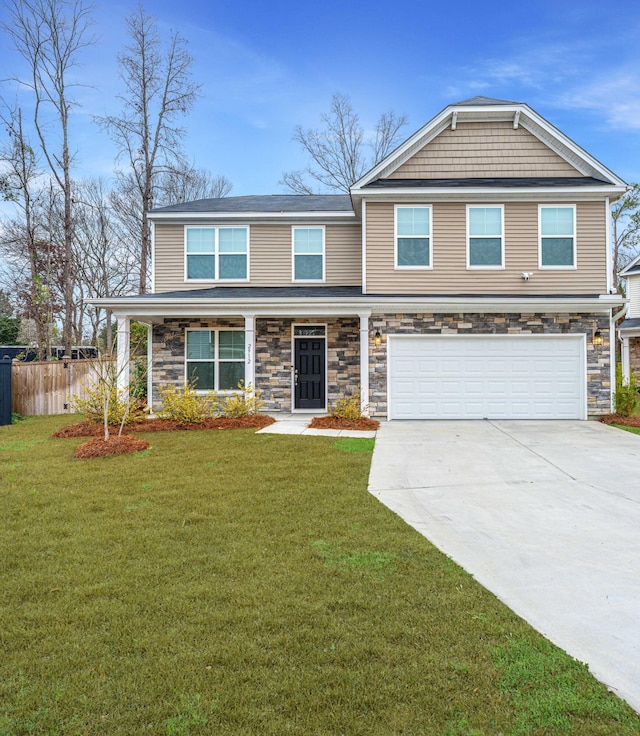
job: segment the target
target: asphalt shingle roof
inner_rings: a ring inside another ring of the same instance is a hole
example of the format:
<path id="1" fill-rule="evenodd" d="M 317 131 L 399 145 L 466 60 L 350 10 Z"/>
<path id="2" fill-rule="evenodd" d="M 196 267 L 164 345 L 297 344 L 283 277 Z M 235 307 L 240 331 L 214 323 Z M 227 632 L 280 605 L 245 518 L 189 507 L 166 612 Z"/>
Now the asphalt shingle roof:
<path id="1" fill-rule="evenodd" d="M 253 212 L 285 213 L 292 212 L 334 212 L 353 211 L 350 195 L 249 195 L 245 196 L 205 199 L 152 209 L 151 213 L 196 213 Z"/>
<path id="2" fill-rule="evenodd" d="M 626 319 L 619 327 L 618 330 L 631 329 L 635 329 L 640 328 L 640 318 L 634 318 L 630 319 Z"/>

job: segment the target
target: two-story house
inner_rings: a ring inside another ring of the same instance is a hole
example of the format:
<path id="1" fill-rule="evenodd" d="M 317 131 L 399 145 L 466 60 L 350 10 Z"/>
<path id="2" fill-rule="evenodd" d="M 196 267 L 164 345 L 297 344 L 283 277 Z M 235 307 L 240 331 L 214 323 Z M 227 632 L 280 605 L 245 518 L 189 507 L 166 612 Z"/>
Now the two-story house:
<path id="1" fill-rule="evenodd" d="M 634 259 L 620 272 L 620 276 L 626 280 L 626 289 L 629 302 L 626 318 L 619 327 L 619 334 L 622 344 L 621 359 L 624 378 L 629 379 L 631 372 L 635 372 L 636 376 L 640 381 L 640 255 Z"/>
<path id="2" fill-rule="evenodd" d="M 372 416 L 390 418 L 587 418 L 611 411 L 613 324 L 625 301 L 611 289 L 610 206 L 627 190 L 627 184 L 524 103 L 475 98 L 447 107 L 352 186 L 350 195 L 249 196 L 197 201 L 153 210 L 153 293 L 95 301 L 113 310 L 118 320 L 120 363 L 126 375 L 128 323 L 133 319 L 149 324 L 149 389 L 157 407 L 159 385 L 195 380 L 198 389 L 233 390 L 241 378 L 261 389 L 270 411 L 324 411 L 338 396 L 358 392 Z"/>

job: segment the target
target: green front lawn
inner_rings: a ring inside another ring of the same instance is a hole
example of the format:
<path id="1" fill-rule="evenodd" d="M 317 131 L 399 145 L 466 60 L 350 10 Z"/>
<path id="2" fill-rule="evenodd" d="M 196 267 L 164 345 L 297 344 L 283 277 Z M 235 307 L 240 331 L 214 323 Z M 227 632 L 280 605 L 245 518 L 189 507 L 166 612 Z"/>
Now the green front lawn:
<path id="1" fill-rule="evenodd" d="M 488 736 L 526 734 L 640 734 L 640 719 L 577 664 L 539 635 L 366 491 L 372 443 L 317 437 L 256 435 L 250 430 L 159 433 L 146 435 L 153 447 L 141 454 L 86 461 L 72 459 L 79 440 L 48 439 L 68 418 L 54 416 L 0 428 L 0 735 L 131 736 L 138 734 L 264 736 L 360 736 Z"/>

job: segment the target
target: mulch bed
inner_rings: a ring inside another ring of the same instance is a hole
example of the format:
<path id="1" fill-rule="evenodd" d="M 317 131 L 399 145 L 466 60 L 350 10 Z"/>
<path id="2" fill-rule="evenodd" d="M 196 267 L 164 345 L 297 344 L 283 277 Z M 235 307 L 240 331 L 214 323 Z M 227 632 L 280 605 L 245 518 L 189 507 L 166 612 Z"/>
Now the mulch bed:
<path id="1" fill-rule="evenodd" d="M 631 416 L 627 417 L 617 414 L 609 414 L 599 418 L 600 421 L 606 424 L 616 424 L 633 427 L 640 427 L 640 416 Z"/>
<path id="2" fill-rule="evenodd" d="M 151 419 L 141 423 L 137 423 L 133 426 L 129 428 L 129 431 L 140 432 L 149 432 L 183 430 L 224 429 L 251 428 L 261 429 L 275 422 L 273 418 L 267 415 L 257 414 L 238 418 L 224 417 L 211 418 L 205 419 L 202 423 L 184 424 L 180 424 L 174 421 L 163 419 Z"/>
<path id="3" fill-rule="evenodd" d="M 186 430 L 219 429 L 250 428 L 260 429 L 270 425 L 275 421 L 271 416 L 258 414 L 239 418 L 220 417 L 207 419 L 201 423 L 185 424 L 179 424 L 174 421 L 159 419 L 147 419 L 139 421 L 125 427 L 126 433 L 137 432 L 148 432 Z M 51 436 L 59 438 L 103 437 L 104 426 L 85 420 L 78 423 L 63 427 Z M 117 435 L 120 428 L 112 425 L 109 429 L 110 434 Z"/>
<path id="4" fill-rule="evenodd" d="M 144 440 L 127 435 L 112 435 L 106 441 L 100 437 L 95 437 L 87 442 L 80 444 L 75 452 L 75 457 L 81 459 L 85 459 L 110 456 L 141 451 L 150 447 L 150 443 Z"/>
<path id="5" fill-rule="evenodd" d="M 329 416 L 324 416 L 320 417 L 314 417 L 309 426 L 316 429 L 337 429 L 362 430 L 370 431 L 379 429 L 379 422 L 370 418 L 362 417 L 356 420 L 350 420 Z"/>

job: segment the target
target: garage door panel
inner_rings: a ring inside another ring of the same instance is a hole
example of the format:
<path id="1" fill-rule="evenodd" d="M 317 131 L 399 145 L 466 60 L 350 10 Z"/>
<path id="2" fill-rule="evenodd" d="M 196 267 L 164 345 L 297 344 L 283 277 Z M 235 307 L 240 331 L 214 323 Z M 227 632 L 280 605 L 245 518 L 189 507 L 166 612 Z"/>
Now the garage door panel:
<path id="1" fill-rule="evenodd" d="M 389 393 L 391 418 L 584 418 L 585 390 L 584 339 L 571 336 L 553 337 L 488 336 L 476 337 L 466 336 L 406 337 L 390 336 Z"/>

